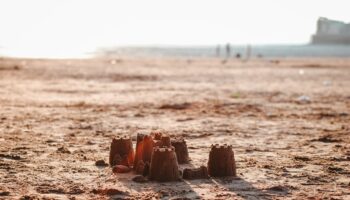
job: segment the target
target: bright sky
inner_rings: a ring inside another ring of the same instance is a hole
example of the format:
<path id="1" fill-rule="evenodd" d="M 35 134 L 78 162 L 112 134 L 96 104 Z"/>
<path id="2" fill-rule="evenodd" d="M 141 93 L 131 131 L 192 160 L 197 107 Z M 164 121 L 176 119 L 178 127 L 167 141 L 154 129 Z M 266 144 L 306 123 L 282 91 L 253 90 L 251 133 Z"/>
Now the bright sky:
<path id="1" fill-rule="evenodd" d="M 315 32 L 317 18 L 321 16 L 339 20 L 350 21 L 350 0 L 213 0 L 125 0 L 121 1 L 117 0 L 0 0 L 0 54 L 6 53 L 15 56 L 62 56 L 77 55 L 83 52 L 92 51 L 97 47 L 135 45 L 209 45 L 229 42 L 233 44 L 293 44 L 308 43 L 311 34 Z"/>

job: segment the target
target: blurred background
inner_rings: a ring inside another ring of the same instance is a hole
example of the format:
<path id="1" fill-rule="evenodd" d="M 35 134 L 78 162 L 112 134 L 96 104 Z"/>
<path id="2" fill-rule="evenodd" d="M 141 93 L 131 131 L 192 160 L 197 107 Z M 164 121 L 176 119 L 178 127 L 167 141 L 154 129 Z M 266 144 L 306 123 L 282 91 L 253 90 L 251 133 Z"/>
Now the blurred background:
<path id="1" fill-rule="evenodd" d="M 350 48 L 342 42 L 326 44 L 310 45 L 312 35 L 317 32 L 317 20 L 323 17 L 333 20 L 345 21 L 345 25 L 350 20 L 349 1 L 345 0 L 320 1 L 314 0 L 303 1 L 299 0 L 267 0 L 263 1 L 253 0 L 238 1 L 234 0 L 194 0 L 190 1 L 180 0 L 175 1 L 153 0 L 147 1 L 89 0 L 32 0 L 28 1 L 12 0 L 0 0 L 0 56 L 47 58 L 67 58 L 125 54 L 161 56 L 165 55 L 182 56 L 218 56 L 218 48 L 222 52 L 227 44 L 231 44 L 232 53 L 244 54 L 249 47 L 253 56 L 279 57 L 308 56 L 350 56 Z"/>

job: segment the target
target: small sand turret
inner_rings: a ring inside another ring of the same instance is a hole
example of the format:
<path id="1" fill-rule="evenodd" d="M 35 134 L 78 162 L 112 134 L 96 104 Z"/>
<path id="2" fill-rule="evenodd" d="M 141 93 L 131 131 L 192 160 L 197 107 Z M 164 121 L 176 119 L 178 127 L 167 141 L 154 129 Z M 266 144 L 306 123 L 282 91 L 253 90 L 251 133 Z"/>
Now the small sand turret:
<path id="1" fill-rule="evenodd" d="M 231 145 L 227 145 L 227 144 L 222 145 L 216 144 L 217 145 L 212 145 L 211 150 L 209 155 L 208 168 L 209 175 L 213 177 L 234 176 L 236 176 L 236 168 L 234 154 L 233 150 Z"/>
<path id="2" fill-rule="evenodd" d="M 188 163 L 190 159 L 189 158 L 188 150 L 186 142 L 182 137 L 178 138 L 175 138 L 171 140 L 171 145 L 174 146 L 177 157 L 178 162 L 179 164 L 183 164 Z"/>
<path id="3" fill-rule="evenodd" d="M 149 179 L 151 180 L 163 182 L 170 181 L 179 181 L 180 179 L 180 174 L 178 164 L 174 147 L 155 147 L 153 151 L 150 167 L 149 174 Z"/>
<path id="4" fill-rule="evenodd" d="M 208 171 L 207 167 L 206 166 L 202 166 L 198 168 L 190 169 L 188 168 L 184 169 L 183 174 L 183 179 L 190 179 L 188 180 L 197 179 L 205 179 L 209 178 Z"/>
<path id="5" fill-rule="evenodd" d="M 134 160 L 134 153 L 131 139 L 129 136 L 125 135 L 123 136 L 118 136 L 112 140 L 111 146 L 110 149 L 109 162 L 110 166 L 118 165 L 122 165 L 130 167 L 133 164 Z"/>
<path id="6" fill-rule="evenodd" d="M 134 169 L 137 174 L 143 174 L 144 172 L 144 167 L 150 164 L 151 160 L 152 152 L 153 152 L 153 148 L 155 145 L 155 143 L 152 137 L 147 135 L 139 134 L 137 136 L 136 152 L 135 159 L 133 166 Z"/>

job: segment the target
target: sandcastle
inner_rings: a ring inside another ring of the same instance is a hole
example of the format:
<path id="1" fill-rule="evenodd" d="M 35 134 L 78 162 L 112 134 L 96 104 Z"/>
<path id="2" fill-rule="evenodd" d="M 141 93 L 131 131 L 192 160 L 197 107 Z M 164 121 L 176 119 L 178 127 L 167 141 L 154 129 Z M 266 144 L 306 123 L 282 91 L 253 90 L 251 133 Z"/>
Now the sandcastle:
<path id="1" fill-rule="evenodd" d="M 171 140 L 171 145 L 175 147 L 175 150 L 179 164 L 184 164 L 189 162 L 189 156 L 186 141 L 181 137 L 179 138 L 175 138 Z"/>
<path id="2" fill-rule="evenodd" d="M 110 166 L 118 165 L 122 165 L 130 167 L 133 165 L 134 159 L 134 153 L 131 139 L 128 135 L 124 135 L 122 136 L 118 136 L 112 140 L 111 146 L 110 149 L 109 162 Z"/>
<path id="3" fill-rule="evenodd" d="M 154 147 L 150 167 L 149 175 L 149 179 L 152 180 L 164 182 L 165 181 L 176 181 L 180 180 L 180 174 L 176 155 L 174 147 Z"/>
<path id="4" fill-rule="evenodd" d="M 135 158 L 133 165 L 133 167 L 137 174 L 148 174 L 147 169 L 145 172 L 145 168 L 150 165 L 152 155 L 154 146 L 155 146 L 155 143 L 152 137 L 148 135 L 138 134 L 137 137 L 136 151 Z"/>
<path id="5" fill-rule="evenodd" d="M 232 176 L 236 176 L 236 170 L 234 154 L 231 145 L 223 144 L 225 145 L 223 145 L 216 144 L 211 146 L 211 150 L 209 156 L 208 165 L 208 169 L 209 175 L 213 177 Z"/>
<path id="6" fill-rule="evenodd" d="M 162 182 L 171 181 L 178 181 L 182 179 L 203 179 L 211 177 L 236 176 L 236 168 L 234 154 L 231 145 L 226 144 L 222 145 L 216 144 L 211 146 L 211 149 L 209 155 L 208 165 L 197 168 L 185 168 L 182 174 L 178 165 L 188 163 L 190 160 L 185 139 L 181 137 L 172 138 L 168 135 L 157 132 L 154 132 L 149 135 L 141 134 L 137 134 L 135 155 L 133 148 L 131 138 L 128 136 L 118 136 L 112 140 L 109 160 L 110 166 L 116 166 L 122 169 L 122 166 L 133 169 L 136 174 L 140 174 L 145 177 L 148 177 L 149 180 Z M 119 173 L 123 173 L 123 170 L 113 170 Z M 124 170 L 126 174 L 128 170 Z"/>
<path id="7" fill-rule="evenodd" d="M 147 169 L 145 172 L 146 167 L 151 165 L 151 160 L 154 148 L 157 147 L 173 147 L 176 157 L 177 163 L 179 164 L 188 163 L 189 159 L 187 147 L 185 140 L 182 138 L 170 139 L 172 138 L 168 135 L 157 132 L 154 132 L 149 135 L 138 134 L 137 137 L 136 151 L 134 163 L 134 169 L 137 174 L 148 174 Z"/>
<path id="8" fill-rule="evenodd" d="M 183 179 L 190 179 L 188 180 L 195 179 L 204 179 L 209 178 L 208 170 L 206 166 L 202 166 L 198 168 L 190 169 L 188 168 L 184 169 L 183 174 Z"/>

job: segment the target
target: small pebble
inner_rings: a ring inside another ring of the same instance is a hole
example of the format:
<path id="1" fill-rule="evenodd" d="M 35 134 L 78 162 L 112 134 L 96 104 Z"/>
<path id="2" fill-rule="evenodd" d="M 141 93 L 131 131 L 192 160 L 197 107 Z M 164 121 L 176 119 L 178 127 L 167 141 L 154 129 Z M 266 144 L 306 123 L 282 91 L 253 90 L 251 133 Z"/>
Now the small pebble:
<path id="1" fill-rule="evenodd" d="M 96 167 L 97 166 L 105 167 L 109 165 L 103 160 L 97 160 L 95 163 Z"/>
<path id="2" fill-rule="evenodd" d="M 60 153 L 65 153 L 69 154 L 72 153 L 68 150 L 69 149 L 65 147 L 61 147 L 57 149 L 57 152 Z"/>
<path id="3" fill-rule="evenodd" d="M 0 196 L 9 196 L 10 194 L 10 192 L 6 191 L 2 192 L 0 192 Z"/>

